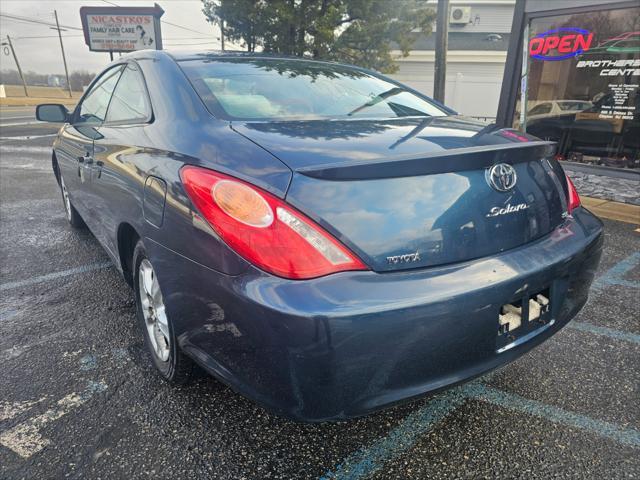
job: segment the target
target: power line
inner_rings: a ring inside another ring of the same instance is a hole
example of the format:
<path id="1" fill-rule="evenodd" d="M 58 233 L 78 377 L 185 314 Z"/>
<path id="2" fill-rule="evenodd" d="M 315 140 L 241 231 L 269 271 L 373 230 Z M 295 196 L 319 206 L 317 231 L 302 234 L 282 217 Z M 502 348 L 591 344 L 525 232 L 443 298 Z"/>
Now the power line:
<path id="1" fill-rule="evenodd" d="M 202 35 L 201 37 L 167 37 L 163 40 L 173 41 L 172 40 L 201 40 L 212 38 L 207 34 L 188 27 L 163 20 L 161 20 L 162 23 L 170 26 Z M 38 24 L 56 28 L 56 24 L 45 21 L 18 15 L 0 13 L 0 17 L 3 17 L 8 20 L 24 23 Z M 167 44 L 167 46 L 180 46 L 197 45 L 216 44 L 220 42 L 213 38 L 211 41 L 196 43 L 187 43 Z M 58 35 L 44 36 L 29 36 L 15 37 L 14 40 L 45 38 L 54 38 Z M 65 25 L 60 25 L 60 28 L 79 31 L 83 28 Z M 105 0 L 100 0 L 115 7 L 120 7 L 116 3 Z M 65 38 L 70 37 L 81 37 L 84 35 L 63 35 Z"/>
<path id="2" fill-rule="evenodd" d="M 49 38 L 58 38 L 58 35 L 45 35 L 41 36 L 25 36 L 13 37 L 13 40 L 34 39 Z M 63 35 L 64 38 L 82 37 L 85 36 L 81 34 L 79 35 Z"/>
<path id="3" fill-rule="evenodd" d="M 220 42 L 216 40 L 210 40 L 212 41 L 193 43 L 167 43 L 164 45 L 169 46 L 184 46 L 195 45 L 193 46 L 200 45 L 215 44 L 219 44 Z"/>
<path id="4" fill-rule="evenodd" d="M 165 37 L 166 40 L 171 40 L 169 41 L 176 40 L 190 40 L 211 39 L 211 36 L 202 36 L 200 37 Z"/>
<path id="5" fill-rule="evenodd" d="M 24 24 L 33 24 L 34 22 L 27 20 L 21 20 L 15 19 L 7 18 L 4 20 L 13 21 L 11 22 L 16 22 Z"/>
<path id="6" fill-rule="evenodd" d="M 11 20 L 22 22 L 46 25 L 46 26 L 55 27 L 55 24 L 41 20 L 37 20 L 32 18 L 9 14 L 0 13 L 0 16 L 4 17 Z M 178 28 L 195 33 L 206 36 L 209 34 L 188 27 L 164 20 L 161 20 L 162 23 L 173 27 Z M 62 28 L 70 29 L 75 30 L 82 31 L 82 27 L 77 27 L 65 25 L 61 25 Z M 105 0 L 101 0 L 104 2 L 117 7 L 120 6 L 112 2 Z"/>
<path id="7" fill-rule="evenodd" d="M 167 21 L 161 20 L 162 23 L 185 30 L 189 31 L 203 35 L 207 35 L 206 33 L 202 32 L 186 27 L 173 23 Z"/>
<path id="8" fill-rule="evenodd" d="M 12 40 L 35 39 L 58 38 L 58 35 L 42 35 L 40 36 L 24 36 L 12 37 Z M 164 40 L 172 41 L 191 40 L 206 40 L 212 37 L 165 37 Z M 82 34 L 74 35 L 76 34 L 66 35 L 62 34 L 64 38 L 80 38 L 85 36 Z"/>
<path id="9" fill-rule="evenodd" d="M 164 20 L 161 20 L 162 23 L 178 28 L 196 33 L 203 35 L 207 35 L 206 33 L 195 30 L 191 28 L 187 27 Z M 103 2 L 116 7 L 120 7 L 121 6 L 113 2 L 106 0 L 100 0 Z"/>
<path id="10" fill-rule="evenodd" d="M 4 17 L 11 20 L 19 21 L 24 22 L 44 25 L 56 28 L 56 25 L 57 24 L 22 16 L 3 13 L 0 13 L 0 17 Z M 66 29 L 82 31 L 82 28 L 78 27 L 70 26 L 66 25 L 62 25 L 59 27 Z"/>

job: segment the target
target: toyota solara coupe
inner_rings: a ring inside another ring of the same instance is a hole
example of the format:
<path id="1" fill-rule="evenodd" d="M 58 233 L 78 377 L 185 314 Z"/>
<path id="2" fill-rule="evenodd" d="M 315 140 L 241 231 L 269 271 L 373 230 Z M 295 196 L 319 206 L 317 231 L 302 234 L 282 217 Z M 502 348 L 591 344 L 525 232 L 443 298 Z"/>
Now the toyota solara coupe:
<path id="1" fill-rule="evenodd" d="M 165 379 L 177 382 L 190 378 L 196 363 L 230 387 L 276 413 L 301 421 L 322 421 L 354 417 L 449 387 L 511 362 L 562 329 L 584 305 L 602 252 L 602 223 L 579 204 L 581 200 L 554 155 L 555 145 L 513 130 L 470 120 L 405 86 L 371 71 L 339 64 L 253 54 L 173 54 L 157 51 L 143 51 L 120 57 L 94 80 L 72 113 L 60 105 L 39 105 L 38 120 L 63 123 L 53 146 L 52 164 L 70 225 L 89 228 L 135 291 L 138 321 L 154 365 Z"/>

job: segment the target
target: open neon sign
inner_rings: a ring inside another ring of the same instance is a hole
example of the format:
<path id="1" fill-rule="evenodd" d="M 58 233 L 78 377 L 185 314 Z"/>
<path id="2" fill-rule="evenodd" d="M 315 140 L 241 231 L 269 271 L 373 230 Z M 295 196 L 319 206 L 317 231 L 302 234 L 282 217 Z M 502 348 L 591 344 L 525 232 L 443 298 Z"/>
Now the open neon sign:
<path id="1" fill-rule="evenodd" d="M 593 34 L 587 30 L 578 28 L 558 28 L 538 34 L 529 41 L 529 52 L 531 57 L 541 60 L 549 60 L 553 61 L 564 60 L 581 54 L 590 48 L 593 38 Z"/>

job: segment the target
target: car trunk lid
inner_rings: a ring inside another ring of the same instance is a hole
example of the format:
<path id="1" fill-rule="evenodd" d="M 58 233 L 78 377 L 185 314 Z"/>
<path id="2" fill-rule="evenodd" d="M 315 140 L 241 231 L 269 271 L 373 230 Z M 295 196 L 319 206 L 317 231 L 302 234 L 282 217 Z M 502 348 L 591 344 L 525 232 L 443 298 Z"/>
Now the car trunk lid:
<path id="1" fill-rule="evenodd" d="M 256 124 L 233 125 L 235 129 L 275 155 L 291 167 L 294 172 L 286 200 L 319 223 L 358 255 L 375 271 L 383 272 L 454 263 L 497 253 L 520 246 L 543 236 L 562 223 L 567 211 L 563 171 L 552 157 L 553 145 L 512 130 L 499 129 L 457 117 L 442 118 L 339 122 L 267 122 Z M 515 171 L 515 185 L 502 191 L 492 184 L 491 167 L 504 164 Z"/>

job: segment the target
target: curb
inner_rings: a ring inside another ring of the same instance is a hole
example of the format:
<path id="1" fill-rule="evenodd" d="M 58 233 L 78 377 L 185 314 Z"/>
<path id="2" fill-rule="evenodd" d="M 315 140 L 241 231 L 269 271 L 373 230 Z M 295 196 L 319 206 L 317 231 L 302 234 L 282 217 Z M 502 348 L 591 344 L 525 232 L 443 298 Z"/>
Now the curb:
<path id="1" fill-rule="evenodd" d="M 597 175 L 616 178 L 620 178 L 637 181 L 640 179 L 640 169 L 627 169 L 597 165 L 591 165 L 563 160 L 561 164 L 565 170 L 578 172 L 586 174 Z"/>
<path id="2" fill-rule="evenodd" d="M 625 222 L 631 224 L 640 225 L 640 206 L 612 201 L 596 198 L 582 196 L 581 198 L 582 204 L 598 217 Z"/>
<path id="3" fill-rule="evenodd" d="M 80 97 L 71 99 L 67 97 L 65 98 L 56 98 L 34 97 L 29 97 L 28 99 L 12 97 L 8 97 L 0 99 L 0 107 L 4 109 L 14 107 L 34 107 L 40 104 L 49 103 L 58 103 L 67 106 L 75 106 Z"/>

